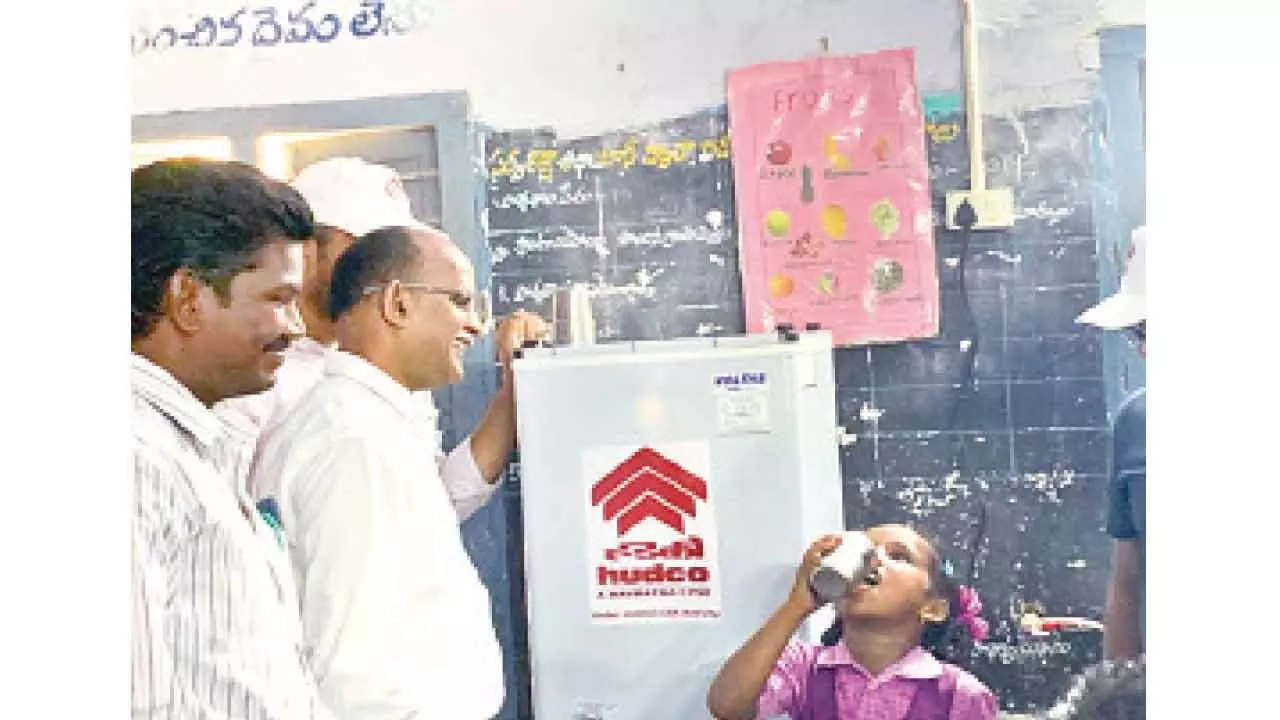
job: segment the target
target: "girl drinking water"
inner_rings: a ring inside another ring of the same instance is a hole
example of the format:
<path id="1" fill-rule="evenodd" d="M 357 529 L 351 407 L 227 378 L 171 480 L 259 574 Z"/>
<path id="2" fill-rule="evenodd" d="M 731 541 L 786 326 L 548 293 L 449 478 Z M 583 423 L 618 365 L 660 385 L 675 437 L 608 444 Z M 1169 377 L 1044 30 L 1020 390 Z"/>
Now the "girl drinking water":
<path id="1" fill-rule="evenodd" d="M 911 527 L 884 524 L 866 531 L 876 550 L 865 579 L 851 586 L 837 605 L 837 621 L 818 647 L 789 639 L 818 605 L 808 585 L 812 572 L 841 542 L 839 535 L 824 536 L 806 551 L 790 595 L 759 630 L 727 660 L 710 687 L 708 708 L 717 720 L 768 720 L 785 716 L 797 720 L 994 720 L 997 715 L 997 699 L 978 679 L 955 665 L 973 642 L 985 639 L 986 627 L 980 616 L 981 605 L 971 588 L 956 584 L 934 548 Z"/>

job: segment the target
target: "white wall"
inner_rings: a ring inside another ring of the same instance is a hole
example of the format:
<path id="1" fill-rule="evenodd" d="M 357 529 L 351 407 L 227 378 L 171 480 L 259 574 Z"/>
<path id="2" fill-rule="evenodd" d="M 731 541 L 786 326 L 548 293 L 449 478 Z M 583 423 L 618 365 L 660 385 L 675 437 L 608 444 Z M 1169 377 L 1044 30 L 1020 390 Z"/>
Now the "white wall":
<path id="1" fill-rule="evenodd" d="M 1146 16 L 1146 0 L 1099 0 L 1103 25 L 1108 26 L 1131 25 L 1145 25 L 1147 21 Z"/>
<path id="2" fill-rule="evenodd" d="M 413 27 L 405 35 L 357 40 L 345 34 L 329 44 L 280 45 L 275 47 L 179 48 L 135 54 L 132 67 L 134 113 L 348 98 L 459 89 L 469 90 L 480 118 L 500 128 L 552 126 L 567 136 L 646 123 L 724 101 L 724 71 L 753 63 L 816 54 L 821 36 L 828 36 L 831 53 L 852 53 L 904 46 L 917 48 L 918 80 L 924 93 L 960 88 L 960 0 L 400 0 L 391 2 Z M 979 0 L 985 111 L 998 115 L 1027 107 L 1070 104 L 1087 98 L 1095 52 L 1088 41 L 1103 18 L 1096 0 Z M 190 27 L 200 14 L 225 15 L 243 6 L 234 0 L 134 0 L 133 28 L 153 31 L 165 22 Z M 350 17 L 358 0 L 320 0 L 319 7 Z M 302 0 L 271 0 L 290 10 L 302 6 Z M 1133 0 L 1103 0 L 1104 5 L 1134 6 Z"/>

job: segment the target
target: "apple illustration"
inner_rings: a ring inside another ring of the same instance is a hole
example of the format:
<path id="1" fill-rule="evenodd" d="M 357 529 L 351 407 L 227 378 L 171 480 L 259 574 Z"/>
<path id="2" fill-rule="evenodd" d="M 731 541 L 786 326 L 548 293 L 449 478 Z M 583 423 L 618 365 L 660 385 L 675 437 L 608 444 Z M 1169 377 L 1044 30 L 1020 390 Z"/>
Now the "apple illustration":
<path id="1" fill-rule="evenodd" d="M 769 145 L 766 157 L 769 162 L 774 165 L 784 165 L 791 161 L 792 153 L 792 148 L 786 141 L 780 140 L 774 140 Z"/>

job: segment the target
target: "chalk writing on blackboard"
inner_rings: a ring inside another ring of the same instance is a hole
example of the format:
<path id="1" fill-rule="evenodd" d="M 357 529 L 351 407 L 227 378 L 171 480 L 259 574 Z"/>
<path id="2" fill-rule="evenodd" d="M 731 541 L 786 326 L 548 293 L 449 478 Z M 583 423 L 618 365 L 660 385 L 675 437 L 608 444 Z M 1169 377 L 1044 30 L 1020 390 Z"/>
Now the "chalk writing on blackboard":
<path id="1" fill-rule="evenodd" d="M 409 5 L 403 7 L 383 0 L 360 0 L 357 10 L 346 15 L 321 8 L 316 0 L 301 0 L 288 6 L 274 5 L 240 8 L 226 15 L 206 15 L 180 22 L 163 23 L 156 27 L 138 26 L 131 35 L 132 54 L 190 48 L 250 46 L 256 48 L 313 43 L 327 44 L 345 35 L 358 40 L 404 34 L 422 20 L 423 9 Z"/>
<path id="2" fill-rule="evenodd" d="M 600 149 L 594 153 L 571 149 L 547 148 L 521 148 L 495 147 L 488 156 L 490 178 L 507 178 L 518 183 L 527 175 L 535 175 L 541 183 L 553 183 L 564 174 L 580 179 L 584 170 L 614 168 L 625 169 L 638 166 L 664 170 L 675 167 L 712 163 L 729 158 L 729 142 L 727 134 L 716 138 L 694 139 L 682 139 L 671 142 L 643 142 L 634 136 Z"/>
<path id="3" fill-rule="evenodd" d="M 1007 642 L 987 642 L 975 647 L 975 654 L 998 664 L 1012 664 L 1025 663 L 1032 660 L 1042 661 L 1049 657 L 1070 655 L 1073 646 L 1064 642 L 1033 641 L 1015 644 Z"/>
<path id="4" fill-rule="evenodd" d="M 547 312 L 549 299 L 556 289 L 571 284 L 587 284 L 599 342 L 672 338 L 741 331 L 741 304 L 738 295 L 736 224 L 732 216 L 731 175 L 727 126 L 722 108 L 662 122 L 655 126 L 561 140 L 548 130 L 490 134 L 485 152 L 488 187 L 486 212 L 495 308 Z"/>
<path id="5" fill-rule="evenodd" d="M 493 202 L 492 207 L 503 209 L 516 207 L 522 212 L 541 207 L 553 207 L 595 204 L 597 197 L 596 193 L 583 190 L 574 190 L 566 184 L 556 192 L 531 192 L 524 190 L 499 195 Z"/>

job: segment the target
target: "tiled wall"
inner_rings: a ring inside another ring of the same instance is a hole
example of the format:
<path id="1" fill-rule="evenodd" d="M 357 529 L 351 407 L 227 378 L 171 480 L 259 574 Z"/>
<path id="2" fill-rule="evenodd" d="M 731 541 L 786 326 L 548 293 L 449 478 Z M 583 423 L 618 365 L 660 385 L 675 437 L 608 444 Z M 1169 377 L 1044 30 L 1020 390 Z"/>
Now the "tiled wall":
<path id="1" fill-rule="evenodd" d="M 977 672 L 1000 690 L 1008 710 L 1044 705 L 1066 686 L 1069 675 L 1098 653 L 1097 635 L 1081 636 L 1063 644 L 1024 643 L 1015 650 L 1015 620 L 1023 602 L 1038 602 L 1049 614 L 1099 617 L 1104 595 L 1108 548 L 1102 528 L 1109 441 L 1098 332 L 1074 324 L 1074 318 L 1098 298 L 1095 240 L 1092 234 L 1088 107 L 1037 111 L 1010 123 L 987 119 L 989 186 L 1013 186 L 1020 216 L 1010 231 L 974 232 L 967 242 L 960 232 L 937 228 L 943 311 L 941 334 L 936 340 L 837 351 L 838 401 L 843 424 L 858 439 L 843 452 L 847 521 L 852 527 L 887 521 L 913 521 L 936 535 L 963 573 L 976 560 L 974 584 L 986 603 L 995 644 L 977 658 Z M 955 175 L 933 179 L 938 204 L 948 187 L 962 187 L 968 180 Z M 985 514 L 984 539 L 975 546 L 976 527 Z"/>

